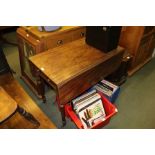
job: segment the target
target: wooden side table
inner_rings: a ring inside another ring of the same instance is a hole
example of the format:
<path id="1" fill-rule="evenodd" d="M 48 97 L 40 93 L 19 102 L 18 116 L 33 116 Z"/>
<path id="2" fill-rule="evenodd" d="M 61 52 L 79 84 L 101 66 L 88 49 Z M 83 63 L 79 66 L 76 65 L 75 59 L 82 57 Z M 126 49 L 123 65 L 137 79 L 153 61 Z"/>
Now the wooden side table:
<path id="1" fill-rule="evenodd" d="M 54 48 L 45 52 L 41 53 L 30 58 L 30 62 L 33 64 L 36 69 L 39 77 L 40 77 L 40 81 L 39 81 L 42 94 L 42 97 L 45 98 L 44 94 L 44 90 L 43 81 L 44 80 L 56 90 L 58 98 L 59 103 L 58 103 L 61 113 L 63 124 L 66 124 L 65 117 L 65 113 L 64 108 L 67 103 L 85 91 L 111 73 L 117 69 L 121 62 L 124 52 L 124 48 L 120 47 L 108 53 L 105 53 L 97 49 L 90 46 L 85 43 L 85 39 L 80 39 L 67 44 L 60 47 Z"/>

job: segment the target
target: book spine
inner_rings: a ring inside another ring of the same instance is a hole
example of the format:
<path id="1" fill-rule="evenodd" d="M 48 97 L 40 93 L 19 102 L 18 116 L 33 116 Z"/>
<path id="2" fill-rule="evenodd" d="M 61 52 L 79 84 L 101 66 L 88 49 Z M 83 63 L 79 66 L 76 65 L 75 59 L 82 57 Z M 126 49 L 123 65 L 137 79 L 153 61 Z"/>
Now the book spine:
<path id="1" fill-rule="evenodd" d="M 94 86 L 95 89 L 99 91 L 108 96 L 111 96 L 112 92 L 108 90 L 107 92 L 107 89 L 106 89 L 100 85 L 98 84 Z"/>
<path id="2" fill-rule="evenodd" d="M 108 81 L 104 80 L 102 80 L 101 83 L 105 84 L 113 88 L 113 92 L 114 91 L 119 87 L 115 85 Z"/>
<path id="3" fill-rule="evenodd" d="M 105 83 L 100 82 L 98 83 L 109 90 L 113 91 L 113 89 L 115 88 L 111 87 Z"/>

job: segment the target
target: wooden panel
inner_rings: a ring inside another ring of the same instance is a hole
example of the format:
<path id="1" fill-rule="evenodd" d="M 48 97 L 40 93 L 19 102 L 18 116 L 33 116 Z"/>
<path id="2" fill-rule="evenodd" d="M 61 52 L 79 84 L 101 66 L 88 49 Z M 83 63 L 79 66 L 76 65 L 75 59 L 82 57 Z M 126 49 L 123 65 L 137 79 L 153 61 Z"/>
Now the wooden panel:
<path id="1" fill-rule="evenodd" d="M 150 40 L 152 40 L 152 36 L 155 28 L 151 26 L 125 26 L 121 33 L 120 39 L 118 44 L 126 48 L 131 55 L 132 53 L 133 59 L 132 57 L 131 65 L 129 69 L 130 69 L 130 73 L 135 73 L 133 72 L 138 70 L 136 69 L 140 67 L 141 67 L 149 60 L 151 56 L 153 51 L 154 45 L 151 44 L 154 42 Z M 132 69 L 133 71 L 131 71 Z"/>
<path id="2" fill-rule="evenodd" d="M 66 43 L 71 42 L 71 41 L 79 39 L 84 37 L 85 35 L 85 28 L 83 27 L 77 27 L 76 29 L 74 28 L 73 30 L 73 28 L 67 31 L 62 31 L 62 33 L 58 33 L 58 35 L 56 32 L 56 34 L 49 37 L 45 38 L 45 41 L 44 41 L 46 45 L 46 50 L 52 48 L 63 45 Z"/>
<path id="3" fill-rule="evenodd" d="M 84 27 L 80 27 L 78 28 L 74 31 L 71 33 L 73 33 L 72 36 L 72 40 L 76 40 L 84 37 L 86 33 L 86 28 Z"/>
<path id="4" fill-rule="evenodd" d="M 17 104 L 6 92 L 1 86 L 0 89 L 0 123 L 7 119 L 8 118 L 15 112 L 17 108 Z"/>
<path id="5" fill-rule="evenodd" d="M 155 48 L 155 32 L 152 36 L 150 43 L 149 52 L 150 50 L 149 55 L 150 56 L 152 56 L 153 52 Z"/>
<path id="6" fill-rule="evenodd" d="M 153 35 L 149 36 L 148 36 L 142 39 L 138 49 L 137 51 L 137 55 L 135 57 L 134 67 L 142 63 L 147 59 L 151 57 L 153 50 L 155 46 L 153 43 Z"/>
<path id="7" fill-rule="evenodd" d="M 1 75 L 0 78 L 0 84 L 5 90 L 17 103 L 18 104 L 28 112 L 32 114 L 40 123 L 40 127 L 38 128 L 56 128 L 55 126 L 49 119 L 34 102 L 23 89 L 20 85 L 10 74 L 5 74 L 7 75 Z M 31 123 L 26 120 L 21 116 L 17 114 L 18 115 L 14 116 L 11 120 L 8 121 L 10 122 L 8 126 L 10 127 L 8 128 L 35 128 L 35 126 Z M 1 125 L 0 128 L 2 128 Z"/>
<path id="8" fill-rule="evenodd" d="M 126 48 L 130 54 L 134 55 L 132 56 L 136 55 L 136 52 L 140 42 L 141 38 L 143 34 L 144 28 L 143 26 L 126 26 L 124 30 L 122 31 L 120 36 L 119 45 L 120 45 Z"/>
<path id="9" fill-rule="evenodd" d="M 135 67 L 132 69 L 128 71 L 128 75 L 131 76 L 140 69 L 151 60 L 151 57 L 148 58 L 144 60 L 145 61 L 139 64 Z"/>
<path id="10" fill-rule="evenodd" d="M 30 46 L 38 46 L 38 43 L 41 47 L 42 45 L 42 44 L 40 40 L 36 38 L 35 38 L 26 31 L 24 29 L 20 28 L 18 28 L 17 31 L 17 37 L 21 37 L 19 38 L 22 39 L 23 41 L 23 39 L 30 44 L 32 45 Z M 41 49 L 43 48 L 42 46 Z"/>
<path id="11" fill-rule="evenodd" d="M 72 32 L 70 31 L 65 32 L 65 30 L 63 33 L 59 34 L 53 35 L 53 37 L 51 37 L 45 38 L 46 50 L 51 48 L 55 48 L 54 47 L 62 45 L 68 42 L 72 41 Z"/>
<path id="12" fill-rule="evenodd" d="M 49 32 L 41 32 L 39 31 L 37 26 L 31 26 L 27 27 L 22 27 L 22 29 L 30 34 L 34 37 L 40 40 L 48 37 L 53 37 L 53 35 L 60 34 L 64 32 L 64 31 L 67 32 L 71 30 L 73 30 L 79 27 L 80 26 L 63 26 L 59 29 L 55 31 Z"/>

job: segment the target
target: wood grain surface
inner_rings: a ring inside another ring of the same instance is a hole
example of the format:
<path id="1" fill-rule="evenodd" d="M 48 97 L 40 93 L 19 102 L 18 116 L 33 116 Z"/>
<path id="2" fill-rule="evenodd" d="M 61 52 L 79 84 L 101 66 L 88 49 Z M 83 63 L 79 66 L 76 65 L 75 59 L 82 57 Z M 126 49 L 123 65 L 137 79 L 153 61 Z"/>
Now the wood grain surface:
<path id="1" fill-rule="evenodd" d="M 54 48 L 52 49 L 37 55 L 31 57 L 30 60 L 36 67 L 40 70 L 51 80 L 59 87 L 60 87 L 72 79 L 85 72 L 114 56 L 118 54 L 119 52 L 125 50 L 121 47 L 116 48 L 118 49 L 112 51 L 107 54 L 90 46 L 85 43 L 85 39 L 80 39 L 78 40 L 67 44 L 60 47 Z"/>
<path id="2" fill-rule="evenodd" d="M 23 30 L 24 28 L 27 32 L 36 37 L 39 39 L 40 38 L 41 39 L 42 38 L 51 36 L 57 34 L 62 33 L 64 30 L 67 34 L 68 31 L 70 31 L 70 29 L 75 29 L 79 27 L 80 26 L 63 26 L 59 29 L 55 31 L 49 32 L 39 31 L 37 26 L 29 26 L 27 27 L 23 27 Z"/>

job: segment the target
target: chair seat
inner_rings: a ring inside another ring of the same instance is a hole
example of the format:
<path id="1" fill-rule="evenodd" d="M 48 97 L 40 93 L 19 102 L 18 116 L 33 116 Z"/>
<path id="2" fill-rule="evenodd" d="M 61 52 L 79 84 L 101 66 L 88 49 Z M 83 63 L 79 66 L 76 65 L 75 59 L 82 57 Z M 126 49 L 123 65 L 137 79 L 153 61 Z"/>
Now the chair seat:
<path id="1" fill-rule="evenodd" d="M 1 86 L 0 89 L 0 123 L 4 122 L 5 120 L 9 118 L 12 114 L 14 114 L 17 108 L 17 104 L 7 93 Z"/>

